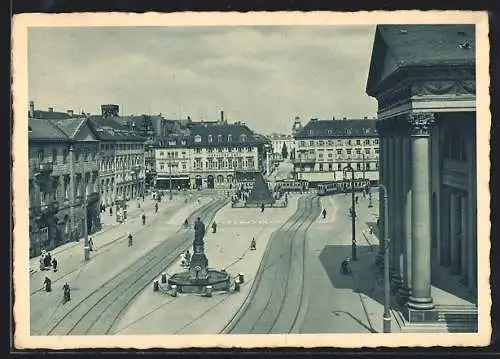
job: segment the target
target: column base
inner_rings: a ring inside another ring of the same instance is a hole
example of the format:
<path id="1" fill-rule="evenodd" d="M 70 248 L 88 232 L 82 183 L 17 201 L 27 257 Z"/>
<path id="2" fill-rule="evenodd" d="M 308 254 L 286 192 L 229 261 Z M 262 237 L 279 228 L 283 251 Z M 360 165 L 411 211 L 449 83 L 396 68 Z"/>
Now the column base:
<path id="1" fill-rule="evenodd" d="M 398 289 L 396 296 L 397 303 L 400 305 L 406 305 L 407 301 L 408 302 L 411 292 L 412 291 L 403 284 Z"/>
<path id="2" fill-rule="evenodd" d="M 433 300 L 431 297 L 427 298 L 417 298 L 410 296 L 408 301 L 406 305 L 406 309 L 405 314 L 407 320 L 411 323 L 434 322 L 438 321 L 438 312 L 434 306 Z"/>

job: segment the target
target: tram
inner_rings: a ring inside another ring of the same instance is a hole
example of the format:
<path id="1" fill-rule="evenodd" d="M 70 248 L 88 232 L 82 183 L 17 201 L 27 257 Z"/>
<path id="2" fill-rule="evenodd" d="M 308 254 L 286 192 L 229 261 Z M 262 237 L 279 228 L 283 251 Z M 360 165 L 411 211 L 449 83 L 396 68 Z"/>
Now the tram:
<path id="1" fill-rule="evenodd" d="M 284 180 L 280 180 L 276 181 L 276 185 L 275 188 L 282 191 L 286 193 L 291 192 L 304 192 L 308 190 L 309 186 L 309 182 L 306 180 L 282 179 Z"/>
<path id="2" fill-rule="evenodd" d="M 317 189 L 317 194 L 320 196 L 329 195 L 339 193 L 351 192 L 352 190 L 351 184 L 352 180 L 350 179 L 343 180 L 339 180 L 325 183 L 318 184 Z M 357 193 L 367 189 L 370 185 L 370 181 L 367 179 L 354 179 L 354 189 Z"/>

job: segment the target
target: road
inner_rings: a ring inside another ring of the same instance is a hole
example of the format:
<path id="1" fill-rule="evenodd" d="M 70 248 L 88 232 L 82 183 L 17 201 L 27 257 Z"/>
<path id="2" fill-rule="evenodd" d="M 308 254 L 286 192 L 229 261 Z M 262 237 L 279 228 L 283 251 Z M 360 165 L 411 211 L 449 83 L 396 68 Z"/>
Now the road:
<path id="1" fill-rule="evenodd" d="M 290 333 L 295 329 L 303 301 L 305 280 L 304 275 L 304 266 L 306 235 L 307 229 L 318 216 L 320 212 L 319 198 L 314 195 L 300 197 L 297 209 L 293 216 L 279 229 L 272 236 L 261 264 L 256 282 L 258 283 L 250 296 L 251 300 L 244 306 L 226 329 L 225 332 L 233 334 L 256 334 L 279 333 Z"/>
<path id="2" fill-rule="evenodd" d="M 167 235 L 169 223 L 165 221 L 155 226 L 151 226 L 145 229 L 140 238 L 136 239 L 133 247 L 129 248 L 123 243 L 94 261 L 86 265 L 85 271 L 77 272 L 73 275 L 72 282 L 91 284 L 93 279 L 96 284 L 72 288 L 72 301 L 64 305 L 57 305 L 49 320 L 49 324 L 42 329 L 40 334 L 52 335 L 85 334 L 109 334 L 122 312 L 140 291 L 159 275 L 166 265 L 178 259 L 180 252 L 185 250 L 191 243 L 192 234 L 190 230 L 180 229 L 172 235 Z M 224 198 L 217 198 L 191 215 L 189 220 L 191 224 L 197 216 L 201 216 L 205 221 L 209 221 L 222 206 L 228 201 Z M 154 248 L 148 243 L 152 241 L 159 242 Z M 135 251 L 133 256 L 127 255 L 127 251 Z"/>

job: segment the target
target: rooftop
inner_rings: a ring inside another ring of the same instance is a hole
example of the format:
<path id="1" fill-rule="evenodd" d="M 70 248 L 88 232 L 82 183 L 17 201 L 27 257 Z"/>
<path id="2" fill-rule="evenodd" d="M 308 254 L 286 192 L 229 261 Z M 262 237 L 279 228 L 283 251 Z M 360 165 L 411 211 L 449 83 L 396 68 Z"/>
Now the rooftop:
<path id="1" fill-rule="evenodd" d="M 124 140 L 133 141 L 144 141 L 147 140 L 138 133 L 132 129 L 127 127 L 123 122 L 123 120 L 119 117 L 104 117 L 96 115 L 92 115 L 90 118 L 90 123 L 93 129 L 97 135 L 99 140 L 110 141 Z"/>
<path id="2" fill-rule="evenodd" d="M 38 119 L 28 119 L 28 137 L 29 141 L 39 141 L 62 142 L 69 142 L 70 140 L 68 136 L 50 120 Z"/>
<path id="3" fill-rule="evenodd" d="M 311 119 L 294 137 L 298 139 L 315 138 L 331 138 L 354 137 L 377 137 L 378 135 L 376 128 L 376 120 L 370 119 L 359 119 L 325 120 Z"/>

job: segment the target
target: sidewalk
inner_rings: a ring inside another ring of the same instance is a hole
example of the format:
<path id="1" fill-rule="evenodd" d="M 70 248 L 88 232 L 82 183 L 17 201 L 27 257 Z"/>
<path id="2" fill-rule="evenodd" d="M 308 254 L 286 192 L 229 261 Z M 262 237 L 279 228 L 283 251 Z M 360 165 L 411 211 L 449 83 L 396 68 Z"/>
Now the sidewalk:
<path id="1" fill-rule="evenodd" d="M 115 334 L 202 334 L 219 333 L 243 304 L 248 295 L 271 234 L 285 222 L 296 211 L 297 199 L 289 201 L 289 206 L 283 209 L 273 208 L 267 208 L 263 214 L 259 209 L 252 208 L 246 209 L 232 209 L 230 204 L 219 211 L 214 219 L 218 224 L 217 233 L 213 234 L 210 227 L 210 223 L 205 223 L 207 230 L 207 234 L 205 238 L 205 251 L 208 258 L 210 268 L 225 269 L 234 277 L 239 273 L 244 273 L 245 280 L 240 292 L 232 293 L 215 293 L 211 299 L 195 294 L 180 294 L 176 299 L 167 294 L 159 292 L 153 292 L 153 283 L 141 293 L 124 314 L 116 328 Z M 168 275 L 185 270 L 177 263 L 166 269 Z M 253 236 L 257 242 L 257 247 L 256 251 L 249 251 L 249 245 Z M 266 223 L 250 224 L 250 221 L 261 218 L 270 220 Z M 242 225 L 238 223 L 247 221 L 248 225 Z"/>
<path id="2" fill-rule="evenodd" d="M 101 254 L 110 246 L 121 239 L 125 239 L 128 234 L 143 229 L 141 216 L 144 212 L 146 215 L 146 227 L 155 221 L 160 219 L 166 215 L 173 216 L 190 203 L 194 201 L 194 197 L 186 204 L 183 196 L 177 196 L 171 201 L 163 201 L 159 203 L 159 209 L 158 213 L 154 213 L 154 201 L 146 199 L 144 207 L 141 202 L 141 208 L 130 209 L 131 216 L 125 222 L 112 224 L 108 221 L 108 228 L 92 235 L 92 237 L 96 251 L 90 252 L 91 257 L 97 256 Z M 58 247 L 51 252 L 52 257 L 57 259 L 58 263 L 58 271 L 47 270 L 43 271 L 39 269 L 39 257 L 32 258 L 30 261 L 30 267 L 32 270 L 30 274 L 30 294 L 43 290 L 42 285 L 45 276 L 48 276 L 54 282 L 59 280 L 76 269 L 84 263 L 84 241 L 83 239 L 78 242 L 72 242 Z M 111 218 L 115 220 L 114 214 Z M 104 217 L 107 215 L 103 213 Z"/>

